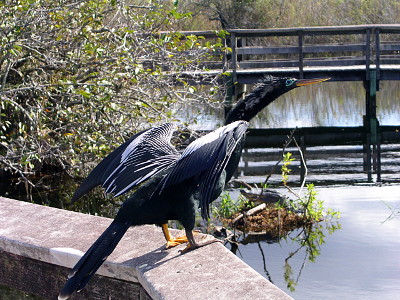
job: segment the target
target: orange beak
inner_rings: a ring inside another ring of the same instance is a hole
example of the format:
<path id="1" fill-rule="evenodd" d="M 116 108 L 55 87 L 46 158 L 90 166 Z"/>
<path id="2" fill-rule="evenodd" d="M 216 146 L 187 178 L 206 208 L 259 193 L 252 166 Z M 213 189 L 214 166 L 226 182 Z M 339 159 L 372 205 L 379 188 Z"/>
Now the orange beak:
<path id="1" fill-rule="evenodd" d="M 300 79 L 296 81 L 295 85 L 299 87 L 302 86 L 309 85 L 326 81 L 332 79 L 330 78 L 321 78 L 317 79 Z"/>

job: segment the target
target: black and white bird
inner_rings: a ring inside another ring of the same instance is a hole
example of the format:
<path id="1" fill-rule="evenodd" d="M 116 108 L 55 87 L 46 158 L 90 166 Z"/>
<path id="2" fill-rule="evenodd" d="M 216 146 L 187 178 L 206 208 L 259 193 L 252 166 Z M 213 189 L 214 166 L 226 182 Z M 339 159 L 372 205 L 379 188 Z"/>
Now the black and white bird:
<path id="1" fill-rule="evenodd" d="M 238 165 L 249 121 L 265 107 L 281 95 L 297 87 L 324 81 L 330 78 L 298 80 L 294 78 L 278 78 L 267 75 L 251 93 L 237 103 L 228 115 L 224 126 L 194 141 L 180 154 L 172 145 L 170 141 L 176 126 L 168 123 L 143 131 L 135 135 L 107 156 L 87 177 L 74 194 L 72 201 L 75 201 L 99 184 L 109 193 L 119 196 L 136 187 L 136 191 L 123 203 L 114 220 L 73 268 L 65 285 L 59 294 L 59 299 L 67 299 L 73 292 L 83 289 L 87 283 L 104 261 L 113 251 L 129 227 L 147 224 L 155 224 L 161 226 L 169 248 L 185 242 L 189 243 L 183 252 L 206 245 L 215 241 L 197 242 L 193 235 L 196 206 L 200 206 L 201 216 L 206 220 L 209 216 L 209 204 L 219 197 L 225 185 L 231 178 Z M 170 235 L 167 225 L 168 220 L 178 220 L 185 229 L 186 237 L 174 238 Z"/>

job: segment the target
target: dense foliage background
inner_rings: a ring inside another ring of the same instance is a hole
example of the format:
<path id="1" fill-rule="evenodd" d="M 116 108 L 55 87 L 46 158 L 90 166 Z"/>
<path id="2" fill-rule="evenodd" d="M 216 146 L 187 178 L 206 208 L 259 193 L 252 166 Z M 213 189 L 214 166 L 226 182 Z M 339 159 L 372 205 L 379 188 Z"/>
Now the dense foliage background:
<path id="1" fill-rule="evenodd" d="M 399 22 L 400 18 L 400 2 L 396 0 L 389 0 L 385 1 L 377 0 L 303 0 L 299 1 L 287 0 L 199 0 L 195 1 L 181 0 L 179 4 L 181 11 L 192 11 L 194 15 L 192 22 L 184 22 L 182 29 L 190 30 L 209 29 L 219 29 L 221 25 L 222 20 L 225 24 L 226 28 L 277 28 L 319 26 L 357 25 L 364 24 L 395 24 Z"/>
<path id="2" fill-rule="evenodd" d="M 184 79 L 171 75 L 198 70 L 198 62 L 222 46 L 219 39 L 214 44 L 202 43 L 197 36 L 183 37 L 173 30 L 191 14 L 178 13 L 171 1 L 85 1 L 22 0 L 0 2 L 0 122 L 0 168 L 6 173 L 16 173 L 22 176 L 51 168 L 52 171 L 61 169 L 76 174 L 83 170 L 82 162 L 90 163 L 107 154 L 125 139 L 139 130 L 147 128 L 154 122 L 174 120 L 174 113 L 181 105 L 193 102 L 216 102 L 221 98 L 212 86 L 203 92 L 187 84 Z M 171 30 L 170 34 L 158 35 L 159 30 Z"/>

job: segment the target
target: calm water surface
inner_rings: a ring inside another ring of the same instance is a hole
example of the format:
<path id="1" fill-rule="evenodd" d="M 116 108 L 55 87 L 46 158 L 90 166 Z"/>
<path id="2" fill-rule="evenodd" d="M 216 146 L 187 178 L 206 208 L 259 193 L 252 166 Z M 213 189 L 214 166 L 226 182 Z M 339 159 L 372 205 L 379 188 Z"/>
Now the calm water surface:
<path id="1" fill-rule="evenodd" d="M 271 104 L 255 117 L 250 123 L 252 128 L 284 128 L 330 126 L 361 126 L 363 123 L 363 116 L 365 113 L 365 90 L 361 82 L 326 82 L 316 85 L 305 86 L 291 91 L 283 95 Z M 400 121 L 400 81 L 383 81 L 377 95 L 377 116 L 381 125 L 399 125 Z M 223 124 L 224 113 L 222 108 L 200 106 L 197 102 L 195 105 L 189 105 L 175 109 L 181 120 L 193 120 L 191 127 L 193 129 L 200 129 L 211 130 Z M 253 87 L 249 86 L 247 92 L 251 91 Z"/>
<path id="2" fill-rule="evenodd" d="M 331 234 L 325 232 L 324 244 L 320 247 L 320 254 L 314 262 L 305 261 L 305 265 L 302 269 L 306 252 L 303 248 L 287 261 L 293 269 L 292 278 L 298 282 L 294 292 L 289 291 L 284 276 L 285 259 L 300 246 L 289 239 L 277 243 L 271 244 L 263 242 L 256 244 L 241 245 L 239 257 L 282 289 L 296 299 L 400 299 L 400 216 L 387 220 L 392 211 L 388 207 L 396 208 L 399 215 L 400 209 L 400 184 L 392 186 L 356 186 L 317 188 L 320 199 L 324 200 L 326 206 L 341 212 L 340 224 L 342 228 Z M 264 255 L 266 269 L 264 269 L 262 251 Z M 291 237 L 299 233 L 293 232 Z"/>

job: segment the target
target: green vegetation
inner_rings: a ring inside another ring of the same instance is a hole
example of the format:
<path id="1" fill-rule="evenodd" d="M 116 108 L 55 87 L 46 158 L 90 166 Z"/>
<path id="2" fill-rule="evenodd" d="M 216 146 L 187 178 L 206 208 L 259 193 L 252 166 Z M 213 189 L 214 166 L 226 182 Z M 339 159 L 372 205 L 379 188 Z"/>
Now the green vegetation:
<path id="1" fill-rule="evenodd" d="M 311 225 L 324 220 L 329 224 L 333 220 L 338 220 L 340 217 L 340 213 L 331 209 L 326 209 L 323 204 L 323 200 L 318 199 L 314 184 L 306 184 L 306 193 L 301 191 L 298 193 L 288 186 L 289 175 L 291 171 L 289 167 L 291 163 L 295 160 L 290 152 L 284 152 L 281 166 L 282 180 L 282 185 L 288 189 L 291 194 L 296 197 L 292 200 L 288 200 L 276 202 L 275 205 L 267 205 L 266 209 L 261 211 L 266 222 L 259 223 L 259 217 L 254 218 L 254 222 L 258 224 L 253 226 L 251 217 L 247 217 L 247 223 L 239 227 L 245 231 L 261 231 L 265 230 L 265 225 L 275 230 L 278 227 L 284 227 L 288 225 L 288 229 L 279 231 L 285 233 L 289 232 L 297 226 Z M 254 207 L 254 203 L 242 195 L 235 201 L 227 191 L 221 196 L 220 202 L 213 208 L 214 217 L 225 219 L 225 225 L 232 226 L 236 226 L 236 224 L 229 224 L 237 215 Z M 285 218 L 281 214 L 280 220 L 274 219 L 277 211 L 287 216 L 286 220 L 288 224 L 285 224 Z M 266 219 L 273 219 L 272 226 L 265 224 L 270 222 Z M 253 200 L 257 200 L 257 195 L 255 195 Z M 260 190 L 260 198 L 263 190 Z M 280 224 L 275 224 L 277 222 Z"/>
<path id="2" fill-rule="evenodd" d="M 283 153 L 282 165 L 281 169 L 282 175 L 282 183 L 290 192 L 296 196 L 295 200 L 291 202 L 291 205 L 294 210 L 298 210 L 303 212 L 304 219 L 313 222 L 318 222 L 323 219 L 325 214 L 330 218 L 340 218 L 340 213 L 329 209 L 324 213 L 324 209 L 323 201 L 317 198 L 317 191 L 316 191 L 313 183 L 306 184 L 307 191 L 304 196 L 301 195 L 293 191 L 288 185 L 289 175 L 291 171 L 289 167 L 291 163 L 295 160 L 292 156 L 292 152 Z"/>
<path id="3" fill-rule="evenodd" d="M 283 154 L 283 160 L 282 158 L 283 164 L 281 168 L 282 178 L 282 182 L 286 187 L 289 178 L 289 174 L 291 171 L 291 169 L 289 167 L 292 161 L 294 161 L 294 158 L 292 158 L 292 154 L 291 152 L 287 152 Z"/>
<path id="4" fill-rule="evenodd" d="M 176 121 L 175 112 L 179 105 L 202 102 L 216 103 L 222 98 L 216 85 L 204 91 L 188 85 L 185 79 L 177 75 L 183 71 L 188 72 L 200 69 L 199 62 L 222 47 L 221 39 L 206 43 L 198 36 L 185 37 L 175 30 L 180 22 L 191 18 L 191 13 L 179 13 L 171 1 L 128 1 L 82 1 L 19 0 L 21 1 L 0 1 L 0 169 L 17 174 L 30 183 L 26 176 L 43 171 L 66 171 L 73 175 L 84 175 L 93 164 L 134 133 L 150 126 L 155 122 Z M 159 30 L 170 30 L 168 34 L 159 35 Z M 194 116 L 185 122 L 196 122 Z"/>
<path id="5" fill-rule="evenodd" d="M 397 24 L 400 17 L 400 1 L 392 0 L 383 1 L 379 0 L 305 0 L 298 1 L 284 0 L 229 0 L 225 1 L 215 0 L 184 1 L 180 0 L 180 8 L 184 11 L 190 11 L 194 12 L 194 19 L 191 23 L 182 22 L 180 30 L 221 29 L 221 22 L 218 13 L 222 15 L 226 23 L 229 28 L 283 28 L 292 27 L 325 26 L 353 25 L 366 24 Z"/>
<path id="6" fill-rule="evenodd" d="M 222 219 L 225 226 L 235 229 L 232 234 L 228 236 L 227 240 L 233 245 L 231 249 L 236 249 L 241 242 L 245 243 L 254 242 L 260 243 L 263 238 L 274 242 L 278 242 L 282 239 L 288 241 L 297 247 L 294 251 L 289 253 L 285 260 L 284 267 L 284 279 L 289 290 L 294 291 L 306 262 L 315 262 L 321 251 L 321 247 L 325 242 L 325 238 L 326 234 L 331 234 L 340 228 L 340 224 L 338 221 L 340 217 L 340 212 L 325 207 L 322 200 L 318 198 L 317 193 L 313 184 L 306 184 L 306 191 L 297 193 L 288 185 L 290 171 L 290 164 L 295 160 L 290 152 L 284 152 L 282 156 L 281 169 L 282 183 L 295 198 L 284 203 L 275 203 L 275 205 L 268 205 L 263 209 L 258 211 L 254 214 L 249 214 L 248 209 L 254 207 L 253 203 L 240 196 L 238 201 L 234 201 L 227 192 L 222 197 L 219 206 L 214 209 L 214 213 L 216 217 Z M 291 260 L 293 257 L 304 254 L 304 258 L 297 275 L 295 273 L 291 264 Z M 238 222 L 237 216 L 244 212 L 248 213 Z M 260 251 L 264 254 L 259 243 Z"/>
<path id="7" fill-rule="evenodd" d="M 235 214 L 244 210 L 250 209 L 254 206 L 251 202 L 241 195 L 240 195 L 236 201 L 232 198 L 229 192 L 224 192 L 221 196 L 220 201 L 217 205 L 213 207 L 213 216 L 218 219 L 224 218 L 225 219 L 232 217 Z"/>

